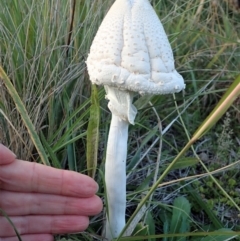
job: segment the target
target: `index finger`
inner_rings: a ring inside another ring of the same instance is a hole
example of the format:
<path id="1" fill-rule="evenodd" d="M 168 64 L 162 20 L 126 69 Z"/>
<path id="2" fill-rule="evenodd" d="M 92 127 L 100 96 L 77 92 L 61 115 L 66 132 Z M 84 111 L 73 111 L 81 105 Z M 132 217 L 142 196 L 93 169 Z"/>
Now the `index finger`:
<path id="1" fill-rule="evenodd" d="M 12 152 L 6 147 L 0 143 L 0 165 L 3 165 L 8 164 L 15 160 L 16 157 L 14 153 Z"/>
<path id="2" fill-rule="evenodd" d="M 6 190 L 12 191 L 27 192 L 32 192 L 52 194 L 79 197 L 91 197 L 97 192 L 98 188 L 98 184 L 91 178 L 85 175 L 77 173 L 72 171 L 62 170 L 36 163 L 29 162 L 20 160 L 16 160 L 9 165 L 1 166 L 0 171 L 0 188 Z"/>

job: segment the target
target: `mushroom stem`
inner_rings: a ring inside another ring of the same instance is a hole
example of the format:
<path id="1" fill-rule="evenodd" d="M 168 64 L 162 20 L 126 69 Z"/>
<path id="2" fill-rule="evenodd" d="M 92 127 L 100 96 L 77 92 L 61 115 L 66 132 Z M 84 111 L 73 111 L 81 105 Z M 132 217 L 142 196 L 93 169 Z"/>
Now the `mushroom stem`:
<path id="1" fill-rule="evenodd" d="M 106 157 L 105 170 L 105 179 L 107 192 L 108 212 L 106 226 L 106 237 L 109 241 L 117 237 L 121 232 L 125 225 L 126 194 L 126 164 L 127 150 L 128 130 L 129 122 L 123 120 L 117 116 L 113 112 L 111 122 L 109 135 L 108 140 Z"/>
<path id="2" fill-rule="evenodd" d="M 121 90 L 115 87 L 105 86 L 106 93 L 107 93 L 106 97 L 109 101 L 108 107 L 112 113 L 112 117 L 109 134 L 107 148 L 105 168 L 105 179 L 106 187 L 108 212 L 106 226 L 106 238 L 109 240 L 118 237 L 125 225 L 126 194 L 126 165 L 127 151 L 128 129 L 129 123 L 134 124 L 134 120 L 137 113 L 137 109 L 135 107 L 132 103 L 133 97 L 133 92 L 125 90 Z"/>

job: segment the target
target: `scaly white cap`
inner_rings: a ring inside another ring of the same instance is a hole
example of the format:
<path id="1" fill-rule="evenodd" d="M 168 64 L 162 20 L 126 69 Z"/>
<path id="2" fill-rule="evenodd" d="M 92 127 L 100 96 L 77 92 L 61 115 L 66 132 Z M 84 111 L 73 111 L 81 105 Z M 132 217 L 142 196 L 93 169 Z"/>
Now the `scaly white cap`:
<path id="1" fill-rule="evenodd" d="M 148 0 L 116 0 L 105 17 L 93 41 L 87 61 L 88 73 L 93 84 L 110 86 L 122 90 L 127 90 L 144 94 L 165 94 L 178 92 L 185 88 L 184 80 L 180 74 L 175 70 L 174 61 L 172 50 L 165 32 L 159 19 Z"/>

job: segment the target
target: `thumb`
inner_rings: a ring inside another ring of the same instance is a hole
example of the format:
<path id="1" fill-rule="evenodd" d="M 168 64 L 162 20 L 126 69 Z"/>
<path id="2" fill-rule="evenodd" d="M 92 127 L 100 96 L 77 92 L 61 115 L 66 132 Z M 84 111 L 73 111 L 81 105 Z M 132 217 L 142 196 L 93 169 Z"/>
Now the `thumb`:
<path id="1" fill-rule="evenodd" d="M 12 162 L 16 159 L 16 155 L 12 152 L 6 147 L 4 145 L 0 144 L 0 165 L 10 164 Z"/>

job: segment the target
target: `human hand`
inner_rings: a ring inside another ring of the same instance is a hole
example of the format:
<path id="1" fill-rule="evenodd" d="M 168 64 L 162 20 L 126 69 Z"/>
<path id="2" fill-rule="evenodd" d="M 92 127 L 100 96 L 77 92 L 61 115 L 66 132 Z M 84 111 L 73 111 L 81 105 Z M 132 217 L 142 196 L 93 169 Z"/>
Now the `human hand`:
<path id="1" fill-rule="evenodd" d="M 94 194 L 97 192 L 98 187 L 97 183 L 89 177 L 75 172 L 57 169 L 39 164 L 16 159 L 15 155 L 8 149 L 0 144 L 0 208 L 6 212 L 17 229 L 23 241 L 53 241 L 53 234 L 60 234 L 84 231 L 89 225 L 89 217 L 98 214 L 102 209 L 102 202 L 100 198 Z M 0 241 L 17 241 L 18 239 L 12 227 L 8 221 L 4 216 L 0 216 Z"/>

